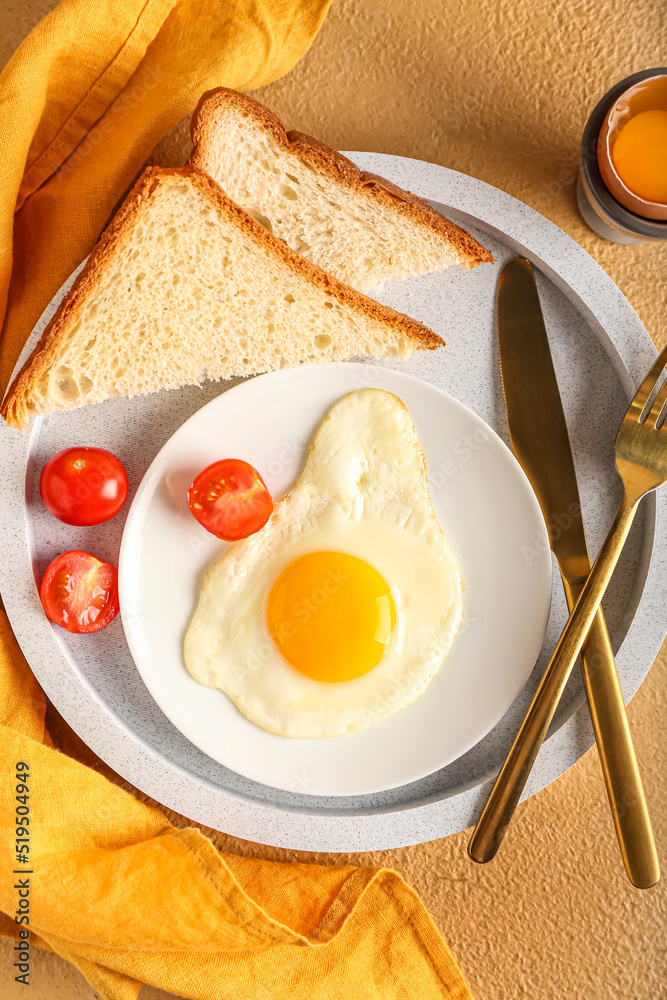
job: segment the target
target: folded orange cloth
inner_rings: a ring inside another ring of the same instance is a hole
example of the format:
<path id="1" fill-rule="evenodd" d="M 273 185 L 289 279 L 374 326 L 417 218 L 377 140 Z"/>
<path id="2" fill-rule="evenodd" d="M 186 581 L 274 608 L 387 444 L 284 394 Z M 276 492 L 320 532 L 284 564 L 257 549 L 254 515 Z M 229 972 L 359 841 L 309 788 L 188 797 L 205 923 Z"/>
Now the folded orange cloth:
<path id="1" fill-rule="evenodd" d="M 400 998 L 471 1000 L 471 995 L 452 956 L 418 897 L 394 871 L 379 869 L 268 862 L 222 854 L 195 828 L 176 830 L 159 810 L 146 805 L 91 768 L 54 749 L 44 727 L 46 700 L 21 653 L 4 614 L 0 613 L 0 908 L 0 932 L 16 938 L 21 930 L 31 932 L 30 944 L 56 952 L 73 962 L 106 1000 L 135 1000 L 143 983 L 199 1000 L 251 1000 L 255 997 L 297 1000 L 392 1000 Z"/>

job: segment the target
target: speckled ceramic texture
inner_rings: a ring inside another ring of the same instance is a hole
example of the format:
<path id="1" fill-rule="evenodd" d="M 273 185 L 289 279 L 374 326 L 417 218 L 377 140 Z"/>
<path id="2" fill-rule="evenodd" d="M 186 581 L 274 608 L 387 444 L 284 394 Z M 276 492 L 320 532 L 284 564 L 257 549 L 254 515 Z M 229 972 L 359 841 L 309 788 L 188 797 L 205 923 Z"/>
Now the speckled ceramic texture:
<path id="1" fill-rule="evenodd" d="M 76 443 L 109 447 L 126 463 L 133 492 L 157 451 L 188 416 L 232 383 L 204 385 L 131 400 L 121 399 L 36 421 L 31 434 L 2 427 L 2 594 L 16 635 L 43 688 L 69 723 L 99 756 L 138 788 L 199 823 L 254 841 L 308 851 L 349 852 L 404 846 L 455 833 L 473 824 L 567 616 L 562 587 L 555 573 L 552 612 L 543 650 L 530 680 L 508 713 L 488 736 L 455 763 L 417 782 L 374 795 L 331 799 L 272 789 L 244 779 L 204 756 L 171 725 L 148 694 L 131 659 L 120 620 L 94 637 L 72 636 L 48 624 L 39 603 L 35 582 L 54 554 L 71 547 L 91 548 L 102 557 L 116 562 L 125 514 L 98 528 L 76 529 L 59 524 L 44 510 L 38 495 L 38 475 L 44 460 L 58 449 Z M 640 321 L 616 286 L 581 248 L 546 219 L 513 198 L 477 180 L 434 165 L 395 156 L 348 153 L 364 169 L 378 173 L 424 197 L 479 236 L 497 260 L 467 273 L 458 268 L 388 286 L 376 297 L 430 325 L 447 339 L 447 348 L 393 365 L 439 386 L 465 402 L 508 441 L 497 353 L 494 298 L 501 264 L 518 252 L 533 261 L 572 441 L 590 548 L 594 555 L 603 540 L 622 492 L 612 461 L 615 436 L 629 399 L 657 353 Z M 649 669 L 667 630 L 666 492 L 645 500 L 604 603 L 625 698 L 631 698 Z M 592 745 L 593 735 L 579 675 L 575 671 L 524 794 L 532 795 L 563 773 Z M 42 317 L 26 350 L 30 350 L 63 294 L 64 288 Z"/>

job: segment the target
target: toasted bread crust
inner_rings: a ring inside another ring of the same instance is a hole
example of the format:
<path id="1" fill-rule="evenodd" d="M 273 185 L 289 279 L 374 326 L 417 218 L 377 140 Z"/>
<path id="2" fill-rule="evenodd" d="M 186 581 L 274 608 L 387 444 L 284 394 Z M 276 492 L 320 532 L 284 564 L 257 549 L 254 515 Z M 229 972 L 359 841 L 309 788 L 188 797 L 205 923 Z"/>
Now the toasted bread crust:
<path id="1" fill-rule="evenodd" d="M 470 233 L 456 225 L 417 196 L 374 174 L 360 170 L 352 161 L 316 138 L 297 131 L 288 132 L 278 117 L 262 104 L 245 94 L 221 86 L 203 94 L 195 110 L 191 123 L 191 135 L 194 146 L 189 162 L 203 170 L 205 157 L 202 150 L 215 126 L 215 119 L 219 109 L 232 108 L 253 118 L 258 125 L 265 129 L 285 152 L 307 162 L 335 182 L 354 190 L 362 196 L 370 198 L 408 217 L 417 224 L 428 227 L 440 236 L 457 252 L 460 264 L 465 270 L 495 259 Z"/>
<path id="2" fill-rule="evenodd" d="M 352 289 L 307 260 L 271 234 L 228 197 L 214 180 L 193 165 L 182 168 L 149 167 L 142 174 L 94 248 L 84 268 L 50 322 L 29 358 L 12 383 L 0 411 L 8 425 L 20 429 L 26 427 L 29 417 L 28 405 L 34 388 L 50 366 L 62 337 L 76 320 L 85 302 L 118 250 L 129 237 L 136 221 L 152 195 L 160 185 L 180 180 L 189 181 L 252 240 L 272 255 L 279 257 L 295 273 L 347 306 L 372 316 L 393 330 L 399 328 L 416 349 L 435 349 L 445 342 L 425 325 L 375 301 Z"/>
<path id="3" fill-rule="evenodd" d="M 93 249 L 85 266 L 58 308 L 31 354 L 11 384 L 1 407 L 0 412 L 8 425 L 23 430 L 27 425 L 29 417 L 27 404 L 40 377 L 47 371 L 54 356 L 61 336 L 72 322 L 76 320 L 89 293 L 93 290 L 114 252 L 122 245 L 146 198 L 152 194 L 158 184 L 152 176 L 146 176 L 156 168 L 148 168 L 136 183 Z"/>

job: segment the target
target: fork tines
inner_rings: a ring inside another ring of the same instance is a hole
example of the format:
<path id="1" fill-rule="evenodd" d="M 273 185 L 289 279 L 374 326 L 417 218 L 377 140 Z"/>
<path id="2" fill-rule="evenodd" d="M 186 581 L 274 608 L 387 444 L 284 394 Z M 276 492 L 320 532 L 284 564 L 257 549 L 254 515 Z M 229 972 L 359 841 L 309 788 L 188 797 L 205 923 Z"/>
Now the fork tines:
<path id="1" fill-rule="evenodd" d="M 641 423 L 647 420 L 656 425 L 667 400 L 667 380 L 663 381 L 660 388 L 660 381 L 667 364 L 667 347 L 665 347 L 656 360 L 654 364 L 638 390 L 629 408 L 628 415 L 634 417 Z M 649 412 L 649 406 L 652 401 L 652 405 Z"/>

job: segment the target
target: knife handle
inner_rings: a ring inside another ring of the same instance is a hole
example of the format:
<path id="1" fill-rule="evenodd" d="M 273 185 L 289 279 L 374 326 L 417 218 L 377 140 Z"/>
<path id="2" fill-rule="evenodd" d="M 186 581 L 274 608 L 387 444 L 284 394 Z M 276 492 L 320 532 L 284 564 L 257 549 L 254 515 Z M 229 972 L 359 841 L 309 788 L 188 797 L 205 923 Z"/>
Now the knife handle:
<path id="1" fill-rule="evenodd" d="M 593 622 L 580 655 L 581 668 L 602 769 L 622 858 L 630 881 L 638 888 L 647 888 L 657 883 L 660 877 L 660 868 L 647 806 L 609 636 L 603 614 L 600 609 Z M 570 610 L 578 598 L 581 587 L 565 588 Z"/>

